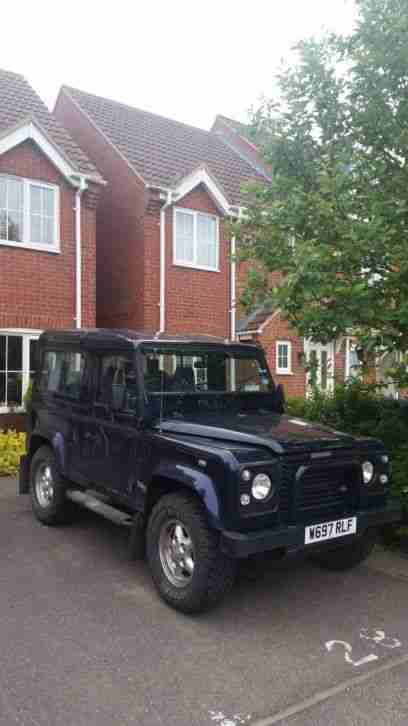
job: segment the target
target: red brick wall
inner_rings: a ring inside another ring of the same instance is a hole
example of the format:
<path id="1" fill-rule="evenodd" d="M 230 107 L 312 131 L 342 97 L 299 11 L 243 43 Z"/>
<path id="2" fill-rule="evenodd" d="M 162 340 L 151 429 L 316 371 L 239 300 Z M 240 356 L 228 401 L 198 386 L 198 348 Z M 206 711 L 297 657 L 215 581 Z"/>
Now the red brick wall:
<path id="1" fill-rule="evenodd" d="M 306 380 L 305 371 L 301 361 L 301 357 L 304 351 L 303 341 L 289 325 L 289 324 L 278 315 L 270 319 L 263 330 L 262 334 L 257 337 L 258 341 L 262 346 L 265 352 L 272 375 L 276 383 L 282 384 L 284 388 L 286 396 L 304 396 L 305 392 Z M 292 342 L 292 374 L 278 375 L 276 372 L 276 344 L 278 340 Z"/>
<path id="2" fill-rule="evenodd" d="M 205 189 L 201 185 L 166 210 L 165 238 L 166 242 L 166 332 L 206 334 L 224 337 L 229 336 L 230 324 L 229 314 L 230 276 L 229 258 L 230 250 L 224 221 L 220 216 L 220 272 L 212 272 L 173 264 L 173 226 L 174 206 L 195 210 L 219 216 L 219 211 Z M 144 223 L 145 239 L 145 328 L 155 330 L 159 329 L 160 315 L 159 301 L 160 295 L 160 205 L 151 202 Z"/>
<path id="3" fill-rule="evenodd" d="M 284 320 L 277 314 L 275 317 L 271 317 L 269 321 L 265 326 L 261 334 L 257 336 L 257 340 L 262 346 L 265 352 L 272 375 L 276 383 L 282 384 L 284 388 L 286 396 L 304 396 L 306 391 L 306 376 L 304 367 L 302 363 L 304 350 L 304 346 L 303 339 L 289 326 L 288 322 Z M 289 341 L 292 345 L 292 373 L 283 375 L 276 373 L 276 345 L 277 341 Z M 338 351 L 335 349 L 334 373 L 336 381 L 340 383 L 344 382 L 345 376 L 345 343 L 343 343 Z"/>
<path id="4" fill-rule="evenodd" d="M 167 264 L 166 268 L 167 284 L 166 327 L 169 332 L 189 332 L 228 337 L 230 330 L 229 310 L 230 306 L 230 244 L 225 232 L 225 223 L 219 211 L 205 189 L 200 186 L 178 202 L 176 206 L 219 216 L 220 243 L 219 252 L 219 272 L 194 269 L 173 264 L 173 210 L 169 210 L 166 216 Z"/>
<path id="5" fill-rule="evenodd" d="M 55 115 L 77 141 L 97 167 L 107 184 L 102 190 L 97 212 L 97 225 L 96 229 L 97 241 L 97 325 L 103 327 L 123 327 L 144 328 L 144 255 L 143 220 L 147 199 L 144 185 L 131 170 L 126 163 L 64 93 L 60 93 L 55 110 Z"/>
<path id="6" fill-rule="evenodd" d="M 0 245 L 0 328 L 26 328 L 39 329 L 65 327 L 73 327 L 75 323 L 75 232 L 74 216 L 75 191 L 64 179 L 38 148 L 28 141 L 0 156 L 0 173 L 7 173 L 59 185 L 60 189 L 61 253 L 57 254 Z M 83 326 L 95 326 L 95 209 L 97 192 L 96 188 L 85 193 L 83 203 L 82 237 L 83 241 Z"/>
<path id="7" fill-rule="evenodd" d="M 19 432 L 26 432 L 26 418 L 25 414 L 11 413 L 9 414 L 0 414 L 0 431 L 6 431 L 10 429 L 13 429 Z"/>

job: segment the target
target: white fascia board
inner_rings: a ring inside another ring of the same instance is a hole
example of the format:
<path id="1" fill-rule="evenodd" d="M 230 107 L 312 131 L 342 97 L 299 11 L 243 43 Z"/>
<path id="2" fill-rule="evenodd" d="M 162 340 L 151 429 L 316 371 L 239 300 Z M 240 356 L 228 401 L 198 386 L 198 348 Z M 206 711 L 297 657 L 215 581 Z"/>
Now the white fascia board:
<path id="1" fill-rule="evenodd" d="M 181 199 L 194 189 L 201 184 L 205 186 L 216 204 L 224 214 L 229 215 L 230 213 L 230 206 L 226 198 L 220 188 L 212 178 L 204 167 L 200 167 L 183 179 L 181 181 L 174 190 L 177 200 Z"/>
<path id="2" fill-rule="evenodd" d="M 4 154 L 27 140 L 33 140 L 52 163 L 69 182 L 77 187 L 77 183 L 72 177 L 78 177 L 83 176 L 79 172 L 76 166 L 72 165 L 67 159 L 49 139 L 37 124 L 32 120 L 26 120 L 21 124 L 6 132 L 0 139 L 0 155 Z"/>

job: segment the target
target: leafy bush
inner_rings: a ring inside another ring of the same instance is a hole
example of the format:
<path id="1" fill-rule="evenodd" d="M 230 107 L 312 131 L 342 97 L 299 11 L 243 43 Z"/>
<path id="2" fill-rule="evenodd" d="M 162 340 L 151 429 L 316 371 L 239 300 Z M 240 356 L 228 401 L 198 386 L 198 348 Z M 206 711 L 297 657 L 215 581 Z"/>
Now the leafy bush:
<path id="1" fill-rule="evenodd" d="M 287 412 L 291 415 L 322 423 L 344 432 L 359 436 L 370 436 L 382 440 L 391 456 L 392 466 L 392 492 L 402 500 L 404 507 L 408 510 L 408 402 L 385 399 L 374 384 L 365 384 L 359 381 L 354 381 L 347 384 L 336 386 L 332 393 L 323 393 L 316 388 L 309 398 L 290 398 L 287 402 Z"/>
<path id="2" fill-rule="evenodd" d="M 10 430 L 6 431 L 0 431 L 0 476 L 5 476 L 17 474 L 21 455 L 22 456 L 25 452 L 26 448 L 26 435 L 23 433 L 19 433 L 14 430 Z"/>

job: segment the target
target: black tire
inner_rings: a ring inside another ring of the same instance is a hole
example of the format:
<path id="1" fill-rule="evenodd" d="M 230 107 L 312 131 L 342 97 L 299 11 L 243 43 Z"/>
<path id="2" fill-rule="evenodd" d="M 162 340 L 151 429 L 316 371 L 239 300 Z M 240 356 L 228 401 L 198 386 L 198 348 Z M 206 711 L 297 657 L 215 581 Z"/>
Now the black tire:
<path id="1" fill-rule="evenodd" d="M 345 571 L 353 568 L 357 566 L 367 559 L 371 553 L 376 542 L 377 536 L 375 531 L 369 530 L 358 538 L 350 545 L 346 545 L 336 549 L 326 551 L 312 556 L 312 560 L 318 564 L 323 569 L 335 571 Z"/>
<path id="2" fill-rule="evenodd" d="M 209 528 L 204 507 L 196 497 L 181 493 L 174 493 L 162 497 L 153 509 L 148 522 L 146 539 L 147 559 L 154 583 L 163 600 L 178 611 L 189 614 L 202 612 L 213 607 L 221 601 L 233 584 L 235 576 L 236 566 L 235 561 L 223 554 L 219 547 L 219 537 L 215 531 Z M 161 546 L 161 537 L 173 523 L 179 523 L 191 541 L 194 554 L 192 558 L 193 570 L 185 584 L 176 586 L 169 578 L 163 563 L 163 554 Z"/>
<path id="3" fill-rule="evenodd" d="M 50 526 L 66 523 L 73 517 L 75 508 L 72 502 L 65 497 L 66 482 L 59 473 L 54 454 L 49 447 L 43 445 L 34 455 L 31 463 L 30 472 L 30 490 L 31 502 L 34 515 L 42 524 Z M 41 475 L 41 470 L 48 470 L 49 474 L 51 487 L 47 495 L 41 492 L 39 478 Z"/>

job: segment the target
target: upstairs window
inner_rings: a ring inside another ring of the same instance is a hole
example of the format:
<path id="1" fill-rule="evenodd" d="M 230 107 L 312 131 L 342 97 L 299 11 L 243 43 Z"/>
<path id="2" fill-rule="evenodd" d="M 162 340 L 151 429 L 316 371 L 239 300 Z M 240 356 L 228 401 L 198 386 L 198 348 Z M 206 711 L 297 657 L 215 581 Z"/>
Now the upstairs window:
<path id="1" fill-rule="evenodd" d="M 6 244 L 11 246 L 26 247 L 54 252 L 59 251 L 59 192 L 58 187 L 21 178 L 0 175 L 0 244 Z"/>
<path id="2" fill-rule="evenodd" d="M 175 209 L 174 214 L 174 264 L 188 266 L 200 269 L 218 271 L 219 265 L 219 228 L 218 217 L 190 210 Z"/>

